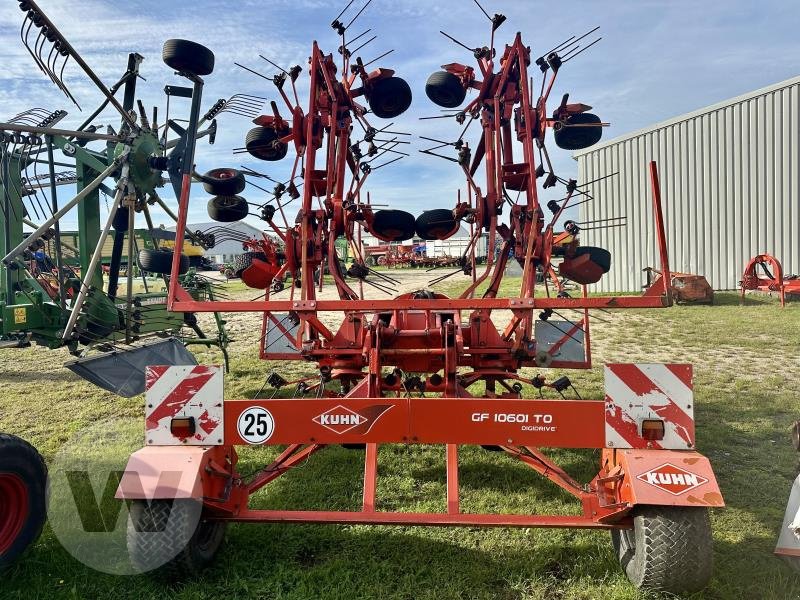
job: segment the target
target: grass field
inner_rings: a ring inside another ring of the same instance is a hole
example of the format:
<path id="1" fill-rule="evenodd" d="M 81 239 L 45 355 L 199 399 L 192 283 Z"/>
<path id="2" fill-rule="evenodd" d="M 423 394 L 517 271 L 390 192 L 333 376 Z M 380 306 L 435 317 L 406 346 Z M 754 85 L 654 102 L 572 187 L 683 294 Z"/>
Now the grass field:
<path id="1" fill-rule="evenodd" d="M 382 599 L 620 599 L 646 598 L 627 582 L 613 555 L 608 533 L 570 530 L 413 528 L 350 526 L 233 525 L 217 562 L 203 578 L 171 586 L 144 576 L 121 578 L 97 573 L 76 561 L 62 548 L 49 527 L 24 558 L 0 577 L 0 598 L 145 598 Z M 693 362 L 694 367 L 699 450 L 710 457 L 728 506 L 713 512 L 715 574 L 711 586 L 699 598 L 800 598 L 800 577 L 771 555 L 798 460 L 787 435 L 791 422 L 800 417 L 800 302 L 781 310 L 773 299 L 752 299 L 742 308 L 735 294 L 718 294 L 716 305 L 599 314 L 593 330 L 595 369 L 570 375 L 583 397 L 602 398 L 602 362 L 625 361 Z M 28 438 L 50 459 L 73 433 L 106 418 L 141 418 L 142 398 L 121 399 L 97 390 L 60 367 L 67 353 L 27 349 L 0 351 L 0 429 Z M 569 496 L 503 456 L 476 448 L 463 448 L 461 481 L 464 511 L 543 512 L 571 513 L 576 509 Z M 319 454 L 298 472 L 269 486 L 258 495 L 259 507 L 355 509 L 359 506 L 363 453 L 334 447 Z M 443 448 L 389 446 L 382 448 L 378 491 L 379 509 L 444 511 L 445 483 Z M 233 365 L 227 388 L 228 397 L 253 397 L 271 367 L 256 360 L 255 335 L 239 332 L 233 351 Z M 578 479 L 589 480 L 597 469 L 597 451 L 557 451 L 551 453 Z M 264 451 L 243 451 L 241 472 L 251 472 L 263 459 Z M 215 352 L 202 350 L 200 361 L 217 361 Z"/>

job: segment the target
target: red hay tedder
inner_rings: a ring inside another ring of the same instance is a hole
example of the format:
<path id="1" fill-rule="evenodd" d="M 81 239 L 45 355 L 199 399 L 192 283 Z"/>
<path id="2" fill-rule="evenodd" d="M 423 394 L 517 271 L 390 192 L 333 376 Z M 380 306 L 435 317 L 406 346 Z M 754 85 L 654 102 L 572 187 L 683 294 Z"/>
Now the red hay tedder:
<path id="1" fill-rule="evenodd" d="M 282 159 L 292 147 L 296 153 L 289 186 L 277 191 L 278 207 L 263 211 L 265 221 L 286 247 L 276 253 L 264 237 L 265 260 L 255 257 L 241 279 L 265 291 L 265 298 L 251 301 L 195 301 L 179 284 L 180 251 L 189 208 L 190 172 L 185 171 L 168 304 L 173 311 L 263 312 L 262 359 L 315 364 L 315 380 L 298 385 L 298 398 L 223 400 L 222 370 L 213 366 L 151 366 L 147 372 L 146 447 L 131 456 L 117 496 L 133 501 L 132 517 L 141 524 L 201 503 L 203 517 L 196 526 L 176 517 L 169 541 L 155 549 L 135 527 L 129 541 L 132 559 L 144 569 L 164 564 L 197 571 L 214 558 L 227 522 L 340 523 L 462 526 L 608 528 L 626 574 L 638 587 L 689 593 L 705 586 L 711 574 L 711 534 L 707 508 L 724 506 L 709 460 L 695 451 L 691 365 L 606 364 L 604 399 L 579 399 L 568 378 L 523 377 L 522 367 L 590 369 L 589 309 L 663 308 L 671 305 L 669 269 L 656 164 L 651 164 L 653 214 L 663 277 L 641 296 L 589 296 L 587 289 L 610 269 L 610 255 L 604 249 L 579 245 L 577 224 L 570 227 L 571 242 L 563 245 L 553 231 L 565 210 L 587 193 L 574 181 L 555 176 L 544 142 L 552 128 L 558 147 L 575 150 L 598 142 L 604 124 L 583 104 L 569 104 L 566 94 L 552 113 L 546 105 L 562 65 L 578 53 L 575 37 L 537 59 L 518 33 L 500 53 L 494 50 L 494 34 L 506 17 L 493 16 L 491 46 L 472 50 L 478 65 L 449 64 L 429 78 L 425 92 L 437 105 L 453 109 L 458 124 L 477 122 L 482 130 L 474 151 L 461 137 L 451 145 L 467 182 L 467 198 L 451 208 L 428 211 L 417 217 L 400 210 L 373 211 L 364 191 L 379 131 L 367 118 L 394 118 L 410 107 L 412 91 L 391 69 L 370 70 L 350 53 L 341 14 L 333 24 L 342 38 L 339 58 L 313 44 L 309 62 L 310 90 L 307 108 L 301 108 L 294 85 L 300 66 L 274 78 L 286 110 L 256 119 L 258 127 L 248 135 L 248 152 L 266 160 Z M 363 285 L 388 286 L 387 278 L 366 266 L 359 241 L 362 229 L 387 242 L 448 237 L 468 222 L 475 238 L 488 232 L 487 264 L 478 265 L 468 249 L 458 267 L 471 281 L 457 298 L 426 289 L 385 299 L 366 299 Z M 577 515 L 462 513 L 459 498 L 459 446 L 470 444 L 507 453 L 576 498 Z M 249 505 L 253 494 L 332 444 L 364 449 L 363 506 L 357 511 L 257 510 Z M 407 513 L 382 510 L 376 492 L 380 444 L 440 444 L 447 471 L 447 510 L 441 513 Z M 546 455 L 542 448 L 601 448 L 596 477 L 580 483 Z M 238 471 L 236 446 L 285 446 L 276 459 L 247 478 Z M 510 259 L 522 268 L 520 288 L 507 298 L 498 292 Z M 328 269 L 339 299 L 318 299 L 314 273 Z M 270 299 L 270 281 L 289 273 L 294 282 L 289 299 Z M 336 256 L 335 241 L 344 236 L 356 259 L 346 274 Z M 291 224 L 284 218 L 279 196 L 286 191 L 303 202 Z M 541 204 L 537 185 L 544 189 L 564 185 L 564 198 Z M 523 398 L 522 383 L 559 395 L 557 399 Z M 556 284 L 561 276 L 580 285 L 581 297 L 571 297 Z M 533 69 L 544 77 L 539 95 L 531 87 Z M 552 319 L 566 310 L 578 311 L 578 321 Z M 334 328 L 323 323 L 322 313 L 342 315 Z M 203 82 L 186 68 L 197 99 Z M 275 373 L 267 381 L 277 390 L 288 383 Z M 537 270 L 546 275 L 543 290 L 537 289 Z M 283 91 L 289 77 L 295 101 Z M 468 90 L 475 97 L 462 109 Z"/>

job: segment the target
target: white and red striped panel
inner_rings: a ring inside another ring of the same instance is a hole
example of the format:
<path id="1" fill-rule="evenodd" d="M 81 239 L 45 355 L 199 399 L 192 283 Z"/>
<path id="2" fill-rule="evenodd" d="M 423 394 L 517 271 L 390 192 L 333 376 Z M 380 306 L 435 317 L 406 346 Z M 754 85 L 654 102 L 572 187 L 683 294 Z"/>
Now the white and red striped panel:
<path id="1" fill-rule="evenodd" d="M 693 410 L 694 403 L 693 399 L 692 366 L 688 364 L 606 364 L 605 369 L 605 392 L 606 446 L 616 448 L 634 448 L 689 449 L 694 447 L 695 441 Z M 641 438 L 641 422 L 647 419 L 662 419 L 665 425 L 664 440 L 650 441 Z"/>
<path id="2" fill-rule="evenodd" d="M 147 366 L 146 371 L 146 445 L 184 445 L 205 446 L 222 444 L 224 437 L 223 378 L 221 366 L 187 366 Z M 177 417 L 194 417 L 195 431 L 194 435 L 186 438 L 177 438 L 171 432 L 171 420 Z"/>

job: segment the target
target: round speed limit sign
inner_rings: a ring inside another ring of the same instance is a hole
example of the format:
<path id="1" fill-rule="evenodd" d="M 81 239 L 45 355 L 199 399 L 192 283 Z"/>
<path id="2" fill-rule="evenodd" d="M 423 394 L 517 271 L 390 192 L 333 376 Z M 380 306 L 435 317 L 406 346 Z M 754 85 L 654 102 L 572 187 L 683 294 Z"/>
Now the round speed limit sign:
<path id="1" fill-rule="evenodd" d="M 273 435 L 275 424 L 272 414 L 266 409 L 259 406 L 254 406 L 244 410 L 240 415 L 237 422 L 237 427 L 240 437 L 246 442 L 250 444 L 256 445 L 265 443 Z"/>

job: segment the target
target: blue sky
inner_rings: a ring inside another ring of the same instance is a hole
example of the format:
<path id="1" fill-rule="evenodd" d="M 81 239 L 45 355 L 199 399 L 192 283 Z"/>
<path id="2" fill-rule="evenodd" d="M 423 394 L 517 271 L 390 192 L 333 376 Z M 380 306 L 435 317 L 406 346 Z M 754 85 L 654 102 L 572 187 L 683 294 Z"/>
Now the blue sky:
<path id="1" fill-rule="evenodd" d="M 496 34 L 500 45 L 520 31 L 536 57 L 569 36 L 599 26 L 603 41 L 563 67 L 552 97 L 554 105 L 566 91 L 573 100 L 592 105 L 596 113 L 612 124 L 603 135 L 609 139 L 684 113 L 800 74 L 800 7 L 795 0 L 672 0 L 562 1 L 482 0 L 488 13 L 503 12 L 509 19 Z M 175 36 L 203 43 L 216 53 L 216 71 L 207 78 L 204 107 L 237 92 L 277 98 L 273 85 L 233 65 L 238 61 L 269 76 L 276 71 L 257 56 L 263 54 L 284 67 L 306 64 L 313 38 L 328 52 L 335 52 L 340 41 L 328 24 L 345 3 L 310 0 L 168 2 L 143 0 L 133 3 L 110 0 L 38 0 L 41 6 L 108 86 L 123 74 L 128 52 L 135 51 L 145 56 L 139 90 L 146 107 L 156 104 L 164 115 L 163 85 L 183 83 L 160 60 L 162 41 Z M 412 132 L 411 156 L 371 175 L 368 183 L 373 201 L 417 214 L 427 208 L 453 207 L 457 189 L 465 184 L 456 165 L 417 153 L 428 144 L 416 135 L 455 140 L 460 127 L 450 120 L 419 121 L 419 117 L 437 114 L 439 109 L 424 94 L 425 79 L 442 64 L 452 62 L 474 63 L 471 55 L 437 33 L 440 28 L 472 46 L 488 44 L 489 22 L 469 0 L 430 2 L 422 0 L 374 0 L 351 30 L 357 34 L 369 27 L 380 36 L 360 53 L 367 60 L 393 48 L 394 52 L 379 63 L 407 79 L 415 95 L 412 106 L 391 129 Z M 65 80 L 84 108 L 81 114 L 37 68 L 18 38 L 22 15 L 16 2 L 6 0 L 0 7 L 0 44 L 3 69 L 0 73 L 0 118 L 4 120 L 32 106 L 70 111 L 62 126 L 76 126 L 102 99 L 76 65 L 67 66 Z M 291 170 L 291 157 L 280 163 L 266 163 L 232 156 L 231 149 L 241 146 L 251 124 L 243 117 L 223 113 L 215 146 L 200 142 L 196 159 L 198 170 L 245 164 L 284 181 Z M 558 175 L 576 177 L 576 163 L 551 141 L 548 145 Z M 193 188 L 191 221 L 206 221 L 206 195 L 200 186 Z M 249 201 L 264 201 L 264 193 L 251 187 L 244 193 Z M 107 111 L 96 122 L 118 126 L 119 118 Z M 172 116 L 185 116 L 189 106 L 174 100 Z M 551 190 L 543 194 L 544 201 L 559 195 Z M 163 198 L 172 199 L 171 191 L 164 187 Z M 62 187 L 59 195 L 64 200 L 70 191 Z M 353 7 L 360 7 L 365 0 L 355 0 Z M 374 126 L 387 124 L 373 117 Z"/>

